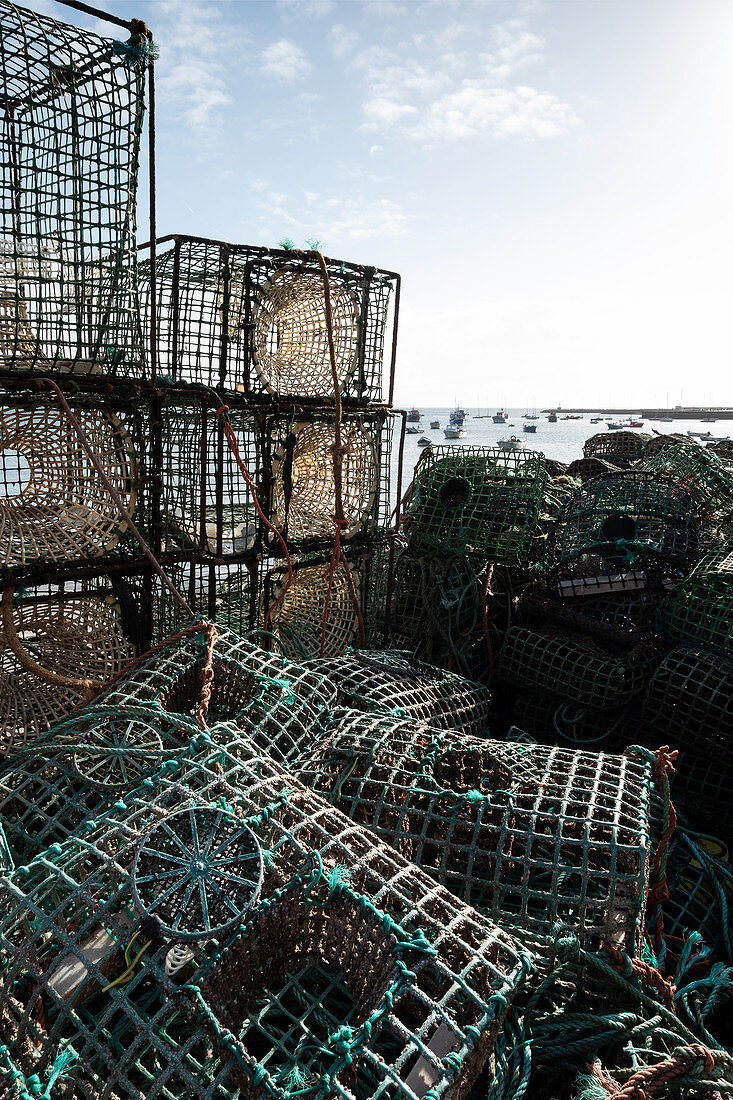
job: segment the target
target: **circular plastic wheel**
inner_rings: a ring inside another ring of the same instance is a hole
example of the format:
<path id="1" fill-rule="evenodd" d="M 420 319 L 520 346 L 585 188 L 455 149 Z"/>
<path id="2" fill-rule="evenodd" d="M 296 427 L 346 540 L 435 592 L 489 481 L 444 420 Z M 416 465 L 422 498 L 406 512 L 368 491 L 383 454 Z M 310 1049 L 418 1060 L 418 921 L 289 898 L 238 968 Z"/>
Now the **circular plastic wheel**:
<path id="1" fill-rule="evenodd" d="M 238 923 L 242 917 L 257 901 L 263 876 L 263 864 L 260 846 L 254 833 L 235 816 L 223 810 L 204 807 L 191 807 L 173 814 L 154 828 L 141 843 L 136 854 L 132 870 L 133 897 L 141 911 L 158 919 L 162 935 L 181 941 L 199 940 L 216 936 Z"/>
<path id="2" fill-rule="evenodd" d="M 159 765 L 161 752 L 163 748 L 161 738 L 153 727 L 139 720 L 116 717 L 97 721 L 88 727 L 84 734 L 86 744 L 75 752 L 73 758 L 74 768 L 82 779 L 96 787 L 105 789 L 134 787 L 149 772 Z"/>

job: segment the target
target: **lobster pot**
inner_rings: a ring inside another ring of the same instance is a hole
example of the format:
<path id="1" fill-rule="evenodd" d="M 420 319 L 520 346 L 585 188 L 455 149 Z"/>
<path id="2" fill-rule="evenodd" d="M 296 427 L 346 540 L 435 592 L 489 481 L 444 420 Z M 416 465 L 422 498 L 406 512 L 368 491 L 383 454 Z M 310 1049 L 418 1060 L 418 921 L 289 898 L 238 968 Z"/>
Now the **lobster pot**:
<path id="1" fill-rule="evenodd" d="M 68 1082 L 78 1095 L 134 1097 L 155 1089 L 160 1097 L 286 1097 L 305 1085 L 367 1100 L 385 1093 L 410 1100 L 434 1086 L 440 1095 L 458 1100 L 490 1063 L 503 1016 L 532 960 L 513 940 L 367 834 L 263 756 L 230 755 L 225 745 L 202 745 L 199 757 L 182 762 L 173 780 L 170 768 L 97 820 L 80 841 L 73 837 L 0 882 L 0 931 L 8 955 L 0 980 L 1 1035 L 22 1073 L 45 1075 L 58 1045 L 71 1044 L 80 1061 L 68 1069 Z M 31 1010 L 40 997 L 46 1011 L 39 1015 Z"/>
<path id="2" fill-rule="evenodd" d="M 272 565 L 268 558 L 263 561 L 260 614 L 263 627 L 274 634 L 283 653 L 292 660 L 307 660 L 321 656 L 328 657 L 340 656 L 351 646 L 359 643 L 363 618 L 363 578 L 367 564 L 365 559 L 350 560 L 343 556 L 333 569 L 327 559 L 307 557 L 293 562 L 291 577 L 283 564 Z"/>
<path id="3" fill-rule="evenodd" d="M 212 562 L 188 561 L 166 564 L 166 572 L 196 615 L 239 635 L 257 629 L 259 611 L 258 598 L 258 576 L 256 560 L 249 557 L 242 561 L 230 561 L 225 564 L 216 564 Z M 161 643 L 187 625 L 189 621 L 185 611 L 164 585 L 156 579 L 154 587 L 154 643 Z"/>
<path id="4" fill-rule="evenodd" d="M 326 302 L 322 275 L 314 254 L 228 244 L 177 236 L 172 247 L 157 256 L 158 312 L 161 372 L 176 382 L 204 384 L 228 392 L 321 400 L 335 395 L 328 343 Z M 389 393 L 394 366 L 390 365 L 390 386 L 383 395 L 384 358 L 392 354 L 395 302 L 400 280 L 394 273 L 329 259 L 330 313 L 341 395 L 364 402 L 379 401 Z M 150 309 L 150 264 L 139 267 L 144 307 Z"/>
<path id="5" fill-rule="evenodd" d="M 687 570 L 694 559 L 698 547 L 699 527 L 696 505 L 691 494 L 671 479 L 637 471 L 627 471 L 590 481 L 575 493 L 560 511 L 546 541 L 544 566 L 547 589 L 555 596 L 566 599 L 661 587 Z"/>
<path id="6" fill-rule="evenodd" d="M 618 466 L 612 462 L 596 456 L 573 460 L 567 467 L 566 473 L 568 477 L 578 478 L 583 484 L 594 478 L 607 476 L 617 471 Z"/>
<path id="7" fill-rule="evenodd" d="M 610 643 L 603 648 L 594 640 L 582 635 L 549 630 L 541 632 L 522 627 L 511 627 L 506 635 L 500 663 L 500 672 L 503 679 L 519 687 L 539 689 L 560 695 L 580 705 L 598 708 L 622 706 L 644 690 L 662 659 L 663 651 L 658 644 L 650 640 L 629 653 Z"/>
<path id="8" fill-rule="evenodd" d="M 683 644 L 706 647 L 733 656 L 733 547 L 729 543 L 706 554 L 689 574 L 661 604 L 658 613 L 658 627 L 665 636 Z"/>
<path id="9" fill-rule="evenodd" d="M 563 627 L 597 637 L 602 641 L 619 643 L 629 648 L 644 639 L 648 638 L 656 632 L 656 620 L 657 610 L 663 598 L 663 592 L 637 589 L 636 590 L 612 592 L 604 596 L 590 596 L 569 600 L 557 600 L 528 593 L 522 597 L 522 607 L 539 612 L 548 620 Z"/>
<path id="10" fill-rule="evenodd" d="M 204 553 L 223 559 L 255 552 L 259 529 L 259 520 L 252 493 L 243 476 L 224 432 L 224 425 L 216 419 L 216 407 L 208 397 L 185 402 L 169 397 L 161 411 L 161 447 L 162 475 L 161 506 L 161 550 L 167 555 Z M 261 474 L 258 421 L 251 410 L 233 405 L 228 415 L 240 455 L 256 487 Z"/>
<path id="11" fill-rule="evenodd" d="M 82 703 L 108 680 L 119 673 L 134 656 L 136 645 L 144 636 L 138 609 L 141 589 L 136 593 L 127 579 L 115 578 L 113 582 L 94 580 L 37 587 L 21 594 L 19 590 L 6 589 L 3 595 L 0 634 L 0 757 L 14 753 Z"/>
<path id="12" fill-rule="evenodd" d="M 696 443 L 679 441 L 666 446 L 656 454 L 644 457 L 637 469 L 653 474 L 667 476 L 692 494 L 702 514 L 707 518 L 717 512 L 727 512 L 733 508 L 733 469 L 724 459 Z"/>
<path id="13" fill-rule="evenodd" d="M 549 746 L 480 740 L 466 735 L 384 720 L 375 725 L 375 716 L 365 715 L 334 724 L 337 732 L 300 761 L 300 780 L 330 799 L 358 825 L 368 828 L 458 896 L 480 910 L 536 931 L 549 932 L 558 919 L 570 924 L 589 949 L 607 940 L 634 952 L 641 942 L 649 851 L 648 828 L 652 774 L 650 758 L 611 756 Z"/>
<path id="14" fill-rule="evenodd" d="M 545 457 L 545 464 L 548 475 L 551 479 L 567 476 L 568 472 L 568 465 L 562 461 Z"/>
<path id="15" fill-rule="evenodd" d="M 640 723 L 637 708 L 633 704 L 614 708 L 595 708 L 579 704 L 571 699 L 547 692 L 523 689 L 516 698 L 512 713 L 516 725 L 540 743 L 567 745 L 586 748 L 594 751 L 621 752 L 626 745 L 639 740 Z M 510 730 L 509 739 L 515 739 Z"/>
<path id="16" fill-rule="evenodd" d="M 404 527 L 413 555 L 436 549 L 446 553 L 473 553 L 498 564 L 516 566 L 527 562 L 539 527 L 541 508 L 548 479 L 542 455 L 534 452 L 511 452 L 488 448 L 437 446 L 425 452 L 417 471 L 405 510 Z"/>
<path id="17" fill-rule="evenodd" d="M 334 538 L 336 502 L 334 472 L 335 427 L 332 410 L 325 409 L 314 412 L 309 419 L 273 418 L 266 425 L 272 475 L 270 515 L 272 522 L 292 546 L 307 549 Z M 342 469 L 342 499 L 345 521 L 340 533 L 341 540 L 350 540 L 358 536 L 369 536 L 388 527 L 390 506 L 389 496 L 391 451 L 394 422 L 392 414 L 381 412 L 348 414 L 341 423 Z M 267 539 L 274 545 L 276 536 L 270 532 Z"/>
<path id="18" fill-rule="evenodd" d="M 719 456 L 730 463 L 733 459 L 733 440 L 728 439 L 724 439 L 706 443 L 706 449 Z"/>
<path id="19" fill-rule="evenodd" d="M 623 431 L 599 433 L 586 440 L 583 447 L 584 459 L 594 458 L 609 461 L 615 465 L 627 466 L 641 457 L 646 443 L 651 437 L 645 434 Z"/>
<path id="20" fill-rule="evenodd" d="M 669 897 L 664 906 L 665 933 L 671 942 L 684 941 L 691 930 L 699 931 L 705 944 L 730 962 L 730 922 L 729 907 L 733 892 L 733 867 L 727 843 L 716 837 L 680 826 L 673 837 L 667 868 L 667 882 Z"/>
<path id="21" fill-rule="evenodd" d="M 57 400 L 32 393 L 17 395 L 0 394 L 0 573 L 25 579 L 32 567 L 59 569 L 91 560 L 101 567 L 101 558 L 140 558 L 139 549 Z M 85 434 L 93 454 L 125 506 L 144 530 L 150 520 L 142 458 L 145 442 L 145 408 L 128 401 L 123 409 L 97 400 L 72 400 L 72 409 Z"/>
<path id="22" fill-rule="evenodd" d="M 212 737 L 222 722 L 244 729 L 256 726 L 256 734 L 251 733 L 260 749 L 278 760 L 286 760 L 301 751 L 318 735 L 336 698 L 336 691 L 325 678 L 222 629 L 215 640 L 212 661 L 213 676 L 205 720 Z M 207 641 L 202 625 L 192 627 L 185 637 L 169 642 L 99 696 L 94 705 L 124 710 L 144 707 L 147 720 L 164 736 L 166 726 L 176 722 L 188 738 L 198 731 L 198 714 L 202 696 L 203 673 L 207 658 Z"/>
<path id="23" fill-rule="evenodd" d="M 670 445 L 675 445 L 681 443 L 689 446 L 690 440 L 686 436 L 679 434 L 671 434 L 667 435 L 657 435 L 653 436 L 645 442 L 642 458 L 645 459 L 653 457 Z"/>
<path id="24" fill-rule="evenodd" d="M 399 652 L 382 650 L 368 651 L 364 650 L 344 656 L 307 662 L 306 666 L 326 677 L 337 689 L 339 702 L 353 708 L 426 722 L 437 728 L 462 732 L 479 736 L 485 731 L 491 699 L 488 689 L 448 671 L 435 668 Z"/>
<path id="25" fill-rule="evenodd" d="M 142 340 L 135 276 L 135 211 L 140 136 L 144 106 L 144 68 L 135 68 L 124 55 L 125 46 L 3 1 L 1 7 L 3 47 L 0 57 L 4 110 L 0 155 L 2 160 L 0 256 L 0 372 L 97 373 L 128 378 L 142 378 Z"/>

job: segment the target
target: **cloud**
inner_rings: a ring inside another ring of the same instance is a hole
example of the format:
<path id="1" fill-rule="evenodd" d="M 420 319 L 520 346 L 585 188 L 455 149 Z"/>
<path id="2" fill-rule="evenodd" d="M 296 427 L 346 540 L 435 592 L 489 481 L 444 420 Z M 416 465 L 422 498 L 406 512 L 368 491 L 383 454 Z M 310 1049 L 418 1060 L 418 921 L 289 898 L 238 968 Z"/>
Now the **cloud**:
<path id="1" fill-rule="evenodd" d="M 264 48 L 260 55 L 261 61 L 260 70 L 264 75 L 287 83 L 302 79 L 311 71 L 312 66 L 301 49 L 295 43 L 288 39 L 281 39 Z"/>
<path id="2" fill-rule="evenodd" d="M 335 57 L 341 59 L 347 56 L 354 48 L 358 40 L 358 35 L 343 24 L 334 24 L 328 34 L 328 40 L 331 51 Z"/>
<path id="3" fill-rule="evenodd" d="M 435 101 L 429 108 L 420 124 L 413 128 L 411 137 L 429 141 L 445 139 L 452 140 L 488 132 L 500 137 L 516 136 L 542 138 L 552 138 L 567 133 L 577 125 L 578 119 L 571 107 L 551 94 L 538 92 L 531 87 L 521 86 L 511 89 L 488 87 L 480 83 L 467 81 L 460 89 Z"/>
<path id="4" fill-rule="evenodd" d="M 362 109 L 365 120 L 363 129 L 388 129 L 410 117 L 418 114 L 417 109 L 411 105 L 400 104 L 382 97 L 364 102 Z"/>
<path id="5" fill-rule="evenodd" d="M 360 192 L 350 196 L 327 196 L 320 192 L 305 190 L 298 195 L 288 195 L 270 191 L 255 199 L 260 213 L 259 220 L 260 230 L 265 239 L 274 239 L 285 231 L 298 242 L 315 236 L 331 249 L 351 242 L 383 237 L 392 238 L 402 235 L 407 231 L 411 218 L 397 202 L 388 198 L 370 198 Z"/>
<path id="6" fill-rule="evenodd" d="M 313 18 L 320 18 L 330 13 L 335 5 L 334 0 L 278 0 L 278 7 L 282 15 L 286 18 L 297 16 Z"/>

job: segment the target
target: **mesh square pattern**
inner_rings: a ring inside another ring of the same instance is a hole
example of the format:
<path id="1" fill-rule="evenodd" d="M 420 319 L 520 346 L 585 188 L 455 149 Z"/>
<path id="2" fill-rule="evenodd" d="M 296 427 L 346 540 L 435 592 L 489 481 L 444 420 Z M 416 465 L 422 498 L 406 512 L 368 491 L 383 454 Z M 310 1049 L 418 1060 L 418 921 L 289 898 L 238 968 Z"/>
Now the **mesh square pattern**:
<path id="1" fill-rule="evenodd" d="M 258 630 L 259 617 L 258 588 L 259 578 L 257 561 L 250 558 L 243 562 L 234 561 L 223 563 L 192 561 L 165 564 L 166 573 L 184 596 L 195 614 L 239 635 Z M 153 643 L 158 645 L 188 625 L 188 616 L 166 587 L 156 579 L 153 588 Z"/>
<path id="2" fill-rule="evenodd" d="M 613 753 L 621 752 L 626 746 L 639 741 L 640 720 L 638 702 L 619 707 L 594 708 L 578 703 L 574 700 L 545 691 L 534 691 L 525 687 L 518 695 L 512 709 L 512 716 L 518 727 L 540 742 L 549 745 L 566 745 Z M 660 734 L 654 734 L 654 740 L 658 743 Z"/>
<path id="3" fill-rule="evenodd" d="M 463 1097 L 490 1060 L 504 1014 L 532 961 L 510 938 L 254 750 L 245 759 L 241 730 L 231 730 L 237 754 L 199 738 L 196 760 L 180 761 L 70 839 L 0 881 L 0 930 L 7 960 L 0 979 L 0 1029 L 19 1070 L 45 1078 L 58 1052 L 71 1048 L 79 1060 L 67 1067 L 66 1087 L 78 1098 L 201 1097 L 225 1100 L 238 1096 L 286 1098 L 303 1088 L 352 1100 L 388 1095 L 416 1100 L 432 1089 L 444 1098 Z"/>
<path id="4" fill-rule="evenodd" d="M 644 434 L 624 431 L 599 433 L 587 439 L 584 444 L 583 449 L 584 459 L 594 458 L 609 461 L 615 464 L 630 463 L 638 459 L 642 456 L 645 444 L 652 437 Z"/>
<path id="5" fill-rule="evenodd" d="M 99 373 L 122 377 L 142 377 L 142 340 L 135 277 L 135 210 L 140 138 L 144 107 L 144 72 L 130 66 L 116 52 L 117 43 L 3 1 L 0 5 L 3 124 L 0 151 L 2 161 L 0 255 L 0 371 Z"/>
<path id="6" fill-rule="evenodd" d="M 608 642 L 602 646 L 595 640 L 580 634 L 565 633 L 554 629 L 539 631 L 521 627 L 512 627 L 507 631 L 501 655 L 499 671 L 504 680 L 521 687 L 536 688 L 560 695 L 577 704 L 598 708 L 622 706 L 644 690 L 663 657 L 664 650 L 655 639 L 644 641 L 628 652 L 617 644 Z"/>
<path id="7" fill-rule="evenodd" d="M 664 592 L 644 589 L 633 589 L 625 591 L 610 592 L 602 596 L 586 595 L 571 599 L 560 599 L 544 597 L 527 590 L 521 597 L 521 606 L 526 611 L 541 614 L 553 622 L 584 633 L 630 646 L 655 633 L 657 610 L 664 596 Z"/>
<path id="8" fill-rule="evenodd" d="M 34 393 L 12 394 L 0 392 L 0 576 L 25 578 L 35 565 L 61 568 L 66 564 L 92 560 L 97 564 L 107 557 L 140 558 L 140 551 L 56 399 Z M 94 398 L 71 400 L 71 406 L 101 467 L 138 525 L 145 531 L 150 519 L 144 457 L 147 432 L 146 403 L 118 402 L 113 395 L 103 401 Z"/>
<path id="9" fill-rule="evenodd" d="M 335 428 L 333 409 L 325 408 L 311 411 L 308 416 L 282 415 L 266 418 L 263 436 L 268 446 L 270 479 L 269 512 L 271 520 L 291 546 L 308 549 L 333 539 L 335 510 L 334 463 Z M 372 536 L 375 532 L 385 530 L 389 523 L 391 458 L 394 416 L 383 411 L 346 413 L 341 424 L 341 443 L 345 451 L 342 461 L 342 498 L 346 524 L 341 532 L 341 540 Z M 274 545 L 275 536 L 268 532 L 268 540 Z"/>
<path id="10" fill-rule="evenodd" d="M 703 515 L 708 516 L 721 511 L 731 511 L 733 507 L 733 469 L 724 459 L 696 443 L 680 441 L 671 443 L 655 454 L 643 457 L 637 468 L 648 473 L 667 475 L 693 495 Z"/>
<path id="11" fill-rule="evenodd" d="M 3 596 L 3 614 L 0 629 L 0 758 L 18 750 L 86 700 L 90 693 L 122 670 L 134 656 L 142 628 L 139 616 L 140 592 L 139 581 L 115 577 L 37 586 L 24 592 L 7 588 Z"/>
<path id="12" fill-rule="evenodd" d="M 176 236 L 173 247 L 157 256 L 159 342 L 161 373 L 175 383 L 197 383 L 223 390 L 255 395 L 320 399 L 333 396 L 333 377 L 329 358 L 323 279 L 314 255 Z M 329 259 L 328 266 L 338 379 L 343 396 L 360 401 L 382 401 L 384 357 L 393 342 L 388 330 L 394 323 L 390 303 L 400 279 L 393 273 Z M 140 265 L 141 295 L 149 310 L 149 265 L 147 261 Z"/>
<path id="13" fill-rule="evenodd" d="M 554 596 L 572 597 L 646 588 L 659 588 L 688 570 L 697 553 L 700 526 L 695 502 L 691 494 L 671 479 L 634 470 L 621 472 L 589 481 L 573 494 L 561 509 L 549 532 L 545 545 L 544 570 L 547 587 Z"/>
<path id="14" fill-rule="evenodd" d="M 651 766 L 647 759 L 584 752 L 560 747 L 492 741 L 370 715 L 354 715 L 333 723 L 333 731 L 299 761 L 298 775 L 305 784 L 320 792 L 356 823 L 368 829 L 480 911 L 546 934 L 558 919 L 570 924 L 590 950 L 607 941 L 634 952 L 641 942 L 649 853 Z"/>
<path id="15" fill-rule="evenodd" d="M 667 637 L 680 642 L 709 648 L 733 656 L 733 546 L 729 543 L 711 551 L 700 560 L 690 573 L 661 604 L 657 616 L 658 629 Z"/>
<path id="16" fill-rule="evenodd" d="M 220 558 L 240 556 L 256 550 L 260 523 L 251 494 L 224 433 L 224 425 L 217 419 L 213 398 L 191 396 L 184 402 L 171 397 L 164 400 L 161 412 L 160 460 L 162 465 L 161 514 L 161 550 L 164 555 L 207 554 Z M 260 424 L 252 410 L 241 406 L 233 406 L 228 414 L 240 454 L 255 484 L 259 482 L 261 474 Z"/>
<path id="17" fill-rule="evenodd" d="M 437 549 L 444 553 L 474 553 L 498 564 L 517 565 L 527 562 L 538 528 L 543 498 L 548 479 L 542 455 L 531 451 L 510 452 L 489 448 L 437 446 L 424 451 L 405 505 L 404 528 L 413 553 Z"/>
<path id="18" fill-rule="evenodd" d="M 356 710 L 379 712 L 395 717 L 425 721 L 437 728 L 481 735 L 485 731 L 491 699 L 488 689 L 451 672 L 426 664 L 397 651 L 363 650 L 340 657 L 307 661 L 304 666 L 324 677 L 337 689 L 339 702 Z"/>
<path id="19" fill-rule="evenodd" d="M 260 578 L 260 617 L 262 627 L 274 634 L 281 649 L 289 659 L 303 661 L 321 656 L 328 657 L 341 656 L 351 646 L 358 644 L 360 637 L 360 619 L 363 615 L 366 596 L 363 577 L 367 566 L 366 556 L 342 556 L 331 576 L 328 559 L 317 554 L 292 559 L 293 575 L 288 579 L 286 566 L 269 558 L 262 558 Z M 324 609 L 325 615 L 325 636 L 323 631 Z"/>
<path id="20" fill-rule="evenodd" d="M 213 731 L 221 722 L 256 726 L 256 746 L 277 760 L 286 761 L 298 755 L 319 733 L 336 701 L 336 689 L 325 676 L 296 664 L 275 653 L 268 653 L 253 643 L 222 629 L 216 640 L 213 655 L 213 677 L 206 723 Z M 103 711 L 122 712 L 123 720 L 129 708 L 144 708 L 147 722 L 157 729 L 174 719 L 194 730 L 202 691 L 202 676 L 206 653 L 206 639 L 202 633 L 192 632 L 162 647 L 97 696 L 93 704 Z"/>
<path id="21" fill-rule="evenodd" d="M 569 463 L 566 472 L 567 477 L 579 478 L 583 484 L 593 478 L 605 476 L 617 471 L 618 467 L 610 461 L 596 457 L 590 457 L 581 459 L 576 459 Z"/>

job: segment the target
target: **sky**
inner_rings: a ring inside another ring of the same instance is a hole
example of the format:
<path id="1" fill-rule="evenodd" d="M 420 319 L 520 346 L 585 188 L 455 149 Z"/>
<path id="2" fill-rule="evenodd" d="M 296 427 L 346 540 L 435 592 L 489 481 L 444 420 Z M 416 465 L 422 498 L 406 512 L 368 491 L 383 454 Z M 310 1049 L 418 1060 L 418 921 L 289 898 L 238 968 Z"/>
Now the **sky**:
<path id="1" fill-rule="evenodd" d="M 109 0 L 106 11 L 147 21 L 161 50 L 156 67 L 158 233 L 188 233 L 250 244 L 276 245 L 286 237 L 302 248 L 315 238 L 328 256 L 398 271 L 403 279 L 395 396 L 398 404 L 494 406 L 700 404 L 733 405 L 731 316 L 733 233 L 733 2 L 719 0 Z M 90 21 L 48 0 L 31 0 L 30 5 L 81 26 Z M 147 239 L 144 202 L 140 202 L 140 240 Z"/>

